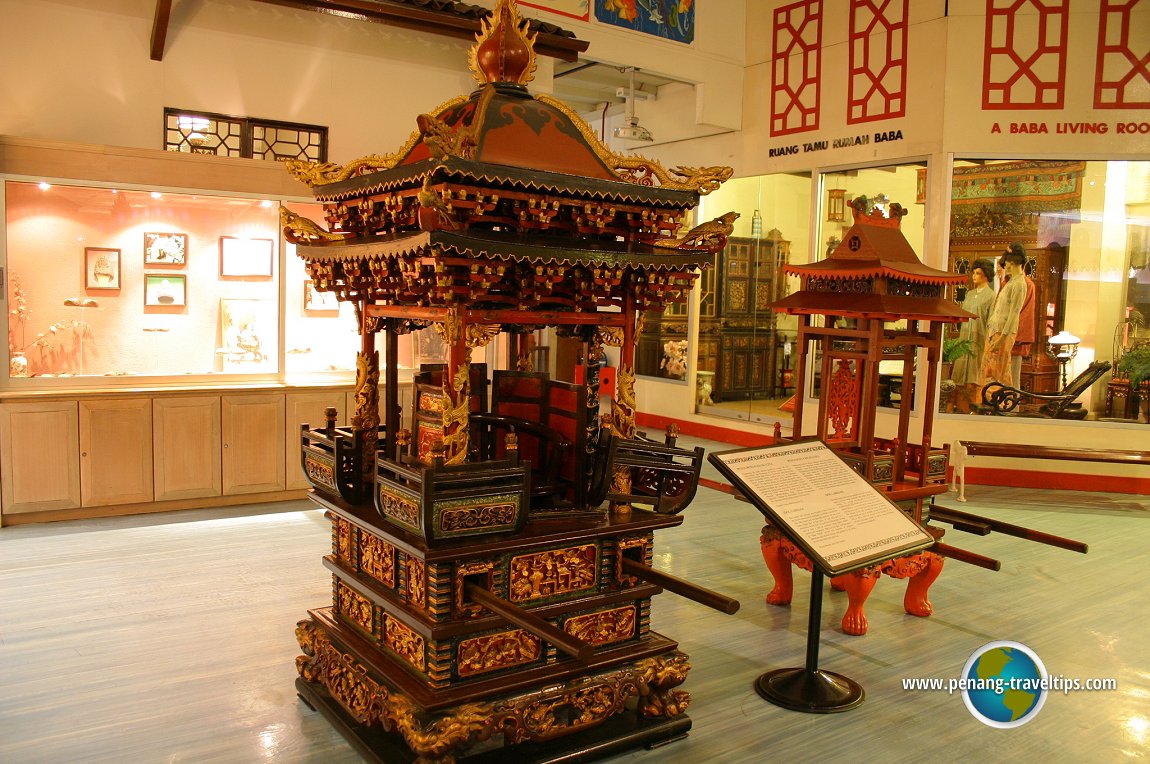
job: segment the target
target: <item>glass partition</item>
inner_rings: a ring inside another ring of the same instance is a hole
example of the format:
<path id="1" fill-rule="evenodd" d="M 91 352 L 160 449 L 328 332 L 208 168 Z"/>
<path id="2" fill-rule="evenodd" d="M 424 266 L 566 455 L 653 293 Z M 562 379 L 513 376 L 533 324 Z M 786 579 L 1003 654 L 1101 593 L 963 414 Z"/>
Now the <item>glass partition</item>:
<path id="1" fill-rule="evenodd" d="M 697 413 L 763 423 L 791 420 L 792 414 L 787 400 L 795 393 L 792 360 L 798 322 L 793 317 L 775 313 L 769 305 L 790 293 L 798 284 L 782 272 L 787 262 L 807 262 L 812 177 L 808 174 L 777 174 L 729 180 L 718 190 L 704 197 L 699 208 L 699 220 L 709 220 L 731 210 L 741 213 L 725 249 L 717 256 L 715 268 L 704 270 L 699 283 L 695 385 Z"/>
<path id="2" fill-rule="evenodd" d="M 982 160 L 956 160 L 953 171 L 948 263 L 951 270 L 971 276 L 956 297 L 980 318 L 952 331 L 947 345 L 955 351 L 944 358 L 942 412 L 967 413 L 982 405 L 981 387 L 994 380 L 1029 393 L 1059 397 L 1069 384 L 1079 405 L 1061 413 L 1059 418 L 1140 419 L 1150 394 L 1135 371 L 1140 357 L 1150 357 L 1150 336 L 1144 319 L 1150 307 L 1150 161 Z M 1023 254 L 1028 296 L 1020 307 L 1012 340 L 1009 379 L 998 380 L 988 364 L 988 331 L 1006 315 L 1009 300 L 999 300 L 1006 278 L 998 267 L 1004 253 L 1013 248 Z M 1046 400 L 1022 396 L 1019 411 L 1040 417 L 1050 415 Z M 1091 363 L 1102 360 L 1114 367 L 1111 372 L 1088 380 Z"/>

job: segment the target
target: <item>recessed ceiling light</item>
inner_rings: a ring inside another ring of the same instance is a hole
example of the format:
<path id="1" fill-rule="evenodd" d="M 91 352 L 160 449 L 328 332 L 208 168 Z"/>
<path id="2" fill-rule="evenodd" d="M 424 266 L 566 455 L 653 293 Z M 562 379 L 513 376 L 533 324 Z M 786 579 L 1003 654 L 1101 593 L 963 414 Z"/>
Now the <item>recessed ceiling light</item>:
<path id="1" fill-rule="evenodd" d="M 37 185 L 41 191 L 46 191 L 51 188 L 51 184 L 45 182 L 41 182 Z"/>

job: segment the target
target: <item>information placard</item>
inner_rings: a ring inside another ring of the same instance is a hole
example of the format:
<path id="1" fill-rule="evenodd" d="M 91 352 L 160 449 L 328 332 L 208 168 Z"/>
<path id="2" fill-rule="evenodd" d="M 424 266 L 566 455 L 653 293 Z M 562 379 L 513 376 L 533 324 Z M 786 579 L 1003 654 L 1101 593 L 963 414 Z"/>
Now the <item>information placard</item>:
<path id="1" fill-rule="evenodd" d="M 935 542 L 930 534 L 854 470 L 821 441 L 811 439 L 769 446 L 713 453 L 708 458 L 760 511 L 785 532 L 826 575 L 833 576 L 927 547 Z"/>

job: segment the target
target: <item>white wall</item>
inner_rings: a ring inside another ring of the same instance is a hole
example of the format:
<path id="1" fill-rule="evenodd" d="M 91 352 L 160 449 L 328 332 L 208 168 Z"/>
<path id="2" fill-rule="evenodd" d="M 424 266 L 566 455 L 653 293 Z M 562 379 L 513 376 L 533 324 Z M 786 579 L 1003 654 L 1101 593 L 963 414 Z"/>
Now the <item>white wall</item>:
<path id="1" fill-rule="evenodd" d="M 0 13 L 6 32 L 0 51 L 0 87 L 6 107 L 0 111 L 0 135 L 151 148 L 162 146 L 162 109 L 168 107 L 330 126 L 330 160 L 343 163 L 368 154 L 395 151 L 415 128 L 415 117 L 475 88 L 467 63 L 468 41 L 245 0 L 183 0 L 174 3 L 162 62 L 148 57 L 155 0 L 0 0 Z M 591 21 L 586 23 L 524 7 L 523 12 L 553 21 L 592 43 L 586 57 L 618 65 L 632 65 L 699 86 L 684 87 L 662 107 L 659 119 L 674 123 L 683 137 L 739 127 L 742 103 L 739 97 L 743 68 L 743 0 L 721 0 L 696 7 L 698 35 L 693 45 L 685 45 Z M 541 56 L 533 92 L 551 92 L 554 59 Z"/>

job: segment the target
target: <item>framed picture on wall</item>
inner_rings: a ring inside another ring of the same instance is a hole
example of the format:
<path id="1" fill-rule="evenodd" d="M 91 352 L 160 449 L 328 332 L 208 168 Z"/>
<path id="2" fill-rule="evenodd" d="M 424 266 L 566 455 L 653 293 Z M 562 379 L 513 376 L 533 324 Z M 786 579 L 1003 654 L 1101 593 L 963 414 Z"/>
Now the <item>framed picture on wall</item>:
<path id="1" fill-rule="evenodd" d="M 85 288 L 89 290 L 119 290 L 121 285 L 121 273 L 120 262 L 121 250 L 109 248 L 89 247 L 85 249 Z"/>
<path id="2" fill-rule="evenodd" d="M 270 360 L 268 353 L 275 351 L 275 301 L 241 298 L 220 298 L 220 344 L 216 353 L 221 359 L 223 371 L 250 371 L 267 365 Z"/>
<path id="3" fill-rule="evenodd" d="M 309 279 L 304 282 L 304 296 L 303 305 L 305 312 L 310 314 L 319 313 L 328 313 L 337 314 L 339 310 L 339 302 L 334 292 L 315 290 L 314 281 Z"/>
<path id="4" fill-rule="evenodd" d="M 168 266 L 183 267 L 187 264 L 188 246 L 188 237 L 187 233 L 144 232 L 144 266 Z"/>
<path id="5" fill-rule="evenodd" d="M 187 305 L 187 276 L 180 274 L 166 274 L 145 274 L 144 303 L 146 307 L 182 307 Z"/>
<path id="6" fill-rule="evenodd" d="M 254 239 L 225 236 L 220 236 L 220 277 L 246 277 L 269 278 L 273 275 L 274 243 L 272 239 Z"/>

